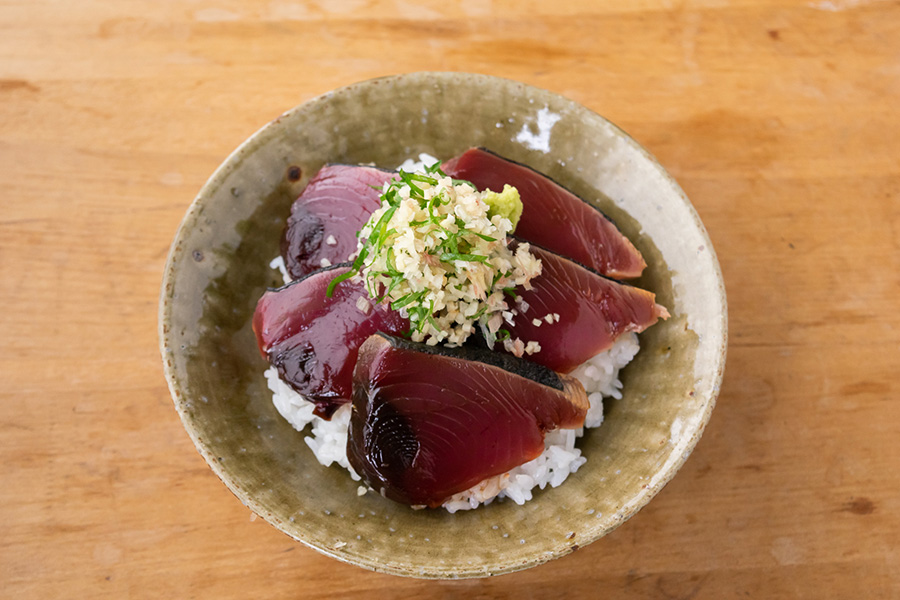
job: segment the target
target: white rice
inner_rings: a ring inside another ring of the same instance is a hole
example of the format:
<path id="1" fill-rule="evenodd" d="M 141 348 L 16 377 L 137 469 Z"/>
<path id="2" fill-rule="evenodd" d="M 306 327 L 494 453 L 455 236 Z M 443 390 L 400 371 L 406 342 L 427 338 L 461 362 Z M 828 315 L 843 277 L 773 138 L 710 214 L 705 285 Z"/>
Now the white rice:
<path id="1" fill-rule="evenodd" d="M 279 255 L 269 263 L 269 267 L 278 271 L 282 277 L 285 285 L 291 283 L 292 279 L 287 270 L 283 257 Z"/>
<path id="2" fill-rule="evenodd" d="M 417 162 L 410 158 L 406 159 L 398 168 L 398 170 L 402 170 L 408 172 L 417 172 L 440 162 L 439 159 L 426 153 L 420 153 Z"/>
<path id="3" fill-rule="evenodd" d="M 544 489 L 548 484 L 555 488 L 585 463 L 587 459 L 576 446 L 576 439 L 582 437 L 583 429 L 573 430 L 554 430 L 545 436 L 545 450 L 539 457 L 504 474 L 489 478 L 470 489 L 453 496 L 442 506 L 450 512 L 471 509 L 499 498 L 508 498 L 520 505 L 532 499 L 534 488 Z M 313 415 L 314 404 L 307 401 L 279 378 L 276 367 L 270 367 L 265 374 L 277 410 L 299 432 L 313 424 L 305 441 L 321 464 L 327 467 L 335 463 L 348 470 L 355 481 L 360 479 L 350 465 L 346 454 L 347 436 L 350 414 L 350 403 L 337 410 L 330 422 Z M 583 384 L 590 400 L 590 406 L 584 428 L 599 427 L 603 421 L 603 397 L 621 398 L 622 385 L 618 377 L 620 369 L 630 362 L 639 350 L 637 334 L 629 333 L 620 337 L 610 349 L 595 356 L 572 372 Z"/>

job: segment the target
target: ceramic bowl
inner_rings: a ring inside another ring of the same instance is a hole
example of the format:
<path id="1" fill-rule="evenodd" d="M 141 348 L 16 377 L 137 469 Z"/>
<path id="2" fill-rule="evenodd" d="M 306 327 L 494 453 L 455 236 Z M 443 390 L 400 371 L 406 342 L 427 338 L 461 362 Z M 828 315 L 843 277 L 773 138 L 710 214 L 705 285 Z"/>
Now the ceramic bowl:
<path id="1" fill-rule="evenodd" d="M 424 578 L 459 578 L 495 575 L 527 568 L 562 556 L 609 533 L 644 506 L 670 480 L 694 448 L 710 416 L 722 377 L 726 344 L 726 304 L 721 274 L 711 243 L 694 209 L 676 183 L 642 147 L 610 122 L 578 104 L 553 93 L 508 80 L 464 73 L 416 73 L 361 82 L 317 97 L 275 119 L 242 144 L 211 177 L 189 209 L 174 240 L 165 270 L 160 309 L 160 337 L 164 368 L 177 411 L 201 455 L 230 490 L 252 510 L 289 536 L 333 558 L 380 572 Z M 611 216 L 645 256 L 649 268 L 636 284 L 653 291 L 673 316 L 640 335 L 642 351 L 623 372 L 624 398 L 606 403 L 605 423 L 579 442 L 588 462 L 559 487 L 541 490 L 525 506 L 502 500 L 472 511 L 414 510 L 372 494 L 357 496 L 358 485 L 342 469 L 321 467 L 298 433 L 274 409 L 262 374 L 267 365 L 257 351 L 249 321 L 259 296 L 280 279 L 267 265 L 278 253 L 280 236 L 291 203 L 312 175 L 326 162 L 371 163 L 392 168 L 423 151 L 446 159 L 471 146 L 484 146 L 549 175 Z"/>

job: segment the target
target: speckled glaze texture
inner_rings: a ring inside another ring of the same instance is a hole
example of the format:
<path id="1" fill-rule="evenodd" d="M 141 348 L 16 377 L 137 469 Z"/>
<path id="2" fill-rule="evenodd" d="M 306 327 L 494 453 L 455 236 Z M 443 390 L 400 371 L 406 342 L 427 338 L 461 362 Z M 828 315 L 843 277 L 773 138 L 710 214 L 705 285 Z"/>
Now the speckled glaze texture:
<path id="1" fill-rule="evenodd" d="M 604 118 L 561 96 L 513 81 L 464 73 L 416 73 L 361 82 L 320 96 L 276 118 L 239 147 L 212 176 L 190 208 L 174 240 L 165 272 L 160 305 L 160 341 L 164 367 L 177 411 L 202 457 L 241 501 L 280 530 L 327 555 L 380 572 L 424 578 L 459 578 L 497 575 L 538 565 L 599 539 L 635 514 L 670 480 L 692 451 L 709 419 L 724 372 L 727 323 L 725 293 L 716 256 L 698 216 L 677 184 L 643 148 Z M 391 168 L 422 151 L 445 159 L 479 144 L 549 175 L 611 216 L 643 253 L 649 266 L 637 284 L 654 291 L 673 317 L 640 335 L 642 350 L 624 372 L 624 398 L 606 404 L 606 422 L 579 443 L 589 462 L 558 488 L 541 490 L 525 507 L 506 501 L 451 515 L 442 510 L 415 511 L 372 494 L 357 496 L 357 484 L 340 468 L 321 468 L 299 434 L 276 413 L 262 374 L 267 365 L 256 348 L 249 322 L 258 297 L 279 278 L 267 265 L 278 252 L 279 238 L 291 203 L 310 177 L 326 162 L 371 163 Z"/>

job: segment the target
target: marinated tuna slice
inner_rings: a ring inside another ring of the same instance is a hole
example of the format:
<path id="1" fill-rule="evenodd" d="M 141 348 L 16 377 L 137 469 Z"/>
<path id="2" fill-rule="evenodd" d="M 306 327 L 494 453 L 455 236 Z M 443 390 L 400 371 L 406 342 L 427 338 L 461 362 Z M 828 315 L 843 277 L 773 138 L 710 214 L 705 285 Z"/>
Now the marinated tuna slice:
<path id="1" fill-rule="evenodd" d="M 324 166 L 310 181 L 299 197 L 294 201 L 281 243 L 281 252 L 287 269 L 292 278 L 297 279 L 322 267 L 346 261 L 357 246 L 356 234 L 375 210 L 380 206 L 380 191 L 384 183 L 396 173 L 371 167 L 354 166 L 334 164 Z"/>
<path id="2" fill-rule="evenodd" d="M 619 279 L 638 278 L 646 264 L 640 253 L 634 246 L 603 213 L 544 175 L 526 166 L 506 159 L 484 149 L 473 148 L 443 164 L 442 171 L 454 178 L 470 181 L 481 191 L 488 189 L 499 193 L 506 183 L 518 189 L 523 205 L 523 211 L 516 229 L 516 236 L 552 250 L 604 275 Z"/>
<path id="3" fill-rule="evenodd" d="M 351 465 L 373 489 L 398 502 L 414 505 L 440 506 L 449 496 L 467 489 L 485 479 L 507 471 L 539 456 L 544 449 L 544 433 L 557 428 L 582 427 L 589 404 L 582 384 L 575 379 L 511 356 L 478 349 L 428 346 L 381 334 L 370 337 L 362 346 L 353 376 L 353 402 L 347 449 Z"/>
<path id="4" fill-rule="evenodd" d="M 517 288 L 516 292 L 528 308 L 514 317 L 514 325 L 504 324 L 512 339 L 518 338 L 524 342 L 539 342 L 540 350 L 536 353 L 529 355 L 528 359 L 562 373 L 570 372 L 582 363 L 610 347 L 619 336 L 627 332 L 640 332 L 670 315 L 664 307 L 656 303 L 653 293 L 606 278 L 566 258 L 533 245 L 530 249 L 532 254 L 542 262 L 542 274 L 531 282 L 531 289 Z M 502 349 L 502 344 L 494 347 Z"/>
<path id="5" fill-rule="evenodd" d="M 340 405 L 350 401 L 352 388 L 352 375 L 359 347 L 369 336 L 378 331 L 400 334 L 410 329 L 408 320 L 381 304 L 376 304 L 367 295 L 363 284 L 347 280 L 336 286 L 331 297 L 326 296 L 327 287 L 333 279 L 349 270 L 349 265 L 343 264 L 315 272 L 280 289 L 267 291 L 258 302 L 252 323 L 260 351 L 277 369 L 281 378 L 308 400 L 316 404 L 315 414 L 328 419 Z"/>

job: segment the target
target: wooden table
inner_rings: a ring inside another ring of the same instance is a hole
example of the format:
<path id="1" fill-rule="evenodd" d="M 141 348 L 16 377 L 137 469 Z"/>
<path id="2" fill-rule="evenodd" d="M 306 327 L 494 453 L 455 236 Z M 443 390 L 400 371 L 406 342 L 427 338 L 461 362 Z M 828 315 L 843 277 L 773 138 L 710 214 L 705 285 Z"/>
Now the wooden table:
<path id="1" fill-rule="evenodd" d="M 431 0 L 427 2 L 362 0 L 1 0 L 0 10 L 0 339 L 0 597 L 17 598 L 602 598 L 900 598 L 900 384 L 900 76 L 900 2 L 867 0 L 693 2 L 562 0 Z M 400 579 L 338 563 L 294 542 L 250 513 L 216 478 L 194 449 L 171 404 L 157 349 L 157 293 L 168 247 L 189 202 L 213 170 L 241 141 L 280 112 L 330 89 L 370 77 L 421 70 L 468 70 L 512 78 L 564 94 L 615 121 L 648 148 L 681 183 L 706 224 L 722 264 L 730 305 L 730 344 L 725 384 L 706 434 L 678 476 L 638 515 L 606 538 L 554 563 L 496 579 L 445 583 Z"/>

